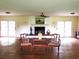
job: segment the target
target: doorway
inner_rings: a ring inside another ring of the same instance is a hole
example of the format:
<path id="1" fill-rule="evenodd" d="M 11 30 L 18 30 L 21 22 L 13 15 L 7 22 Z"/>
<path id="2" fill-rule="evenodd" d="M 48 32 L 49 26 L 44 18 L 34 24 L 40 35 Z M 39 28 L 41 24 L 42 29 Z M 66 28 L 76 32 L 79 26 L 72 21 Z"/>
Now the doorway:
<path id="1" fill-rule="evenodd" d="M 71 37 L 72 35 L 72 22 L 70 21 L 58 21 L 57 24 L 57 33 L 59 33 L 61 37 Z"/>

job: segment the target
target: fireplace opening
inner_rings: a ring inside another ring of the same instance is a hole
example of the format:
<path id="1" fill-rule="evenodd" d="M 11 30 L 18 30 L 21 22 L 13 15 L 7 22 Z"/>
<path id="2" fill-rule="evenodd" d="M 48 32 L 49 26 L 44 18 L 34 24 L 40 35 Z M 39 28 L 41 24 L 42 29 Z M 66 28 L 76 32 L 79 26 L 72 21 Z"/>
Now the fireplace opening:
<path id="1" fill-rule="evenodd" d="M 45 32 L 45 27 L 35 27 L 35 35 L 39 35 L 38 34 L 40 31 L 44 36 Z"/>

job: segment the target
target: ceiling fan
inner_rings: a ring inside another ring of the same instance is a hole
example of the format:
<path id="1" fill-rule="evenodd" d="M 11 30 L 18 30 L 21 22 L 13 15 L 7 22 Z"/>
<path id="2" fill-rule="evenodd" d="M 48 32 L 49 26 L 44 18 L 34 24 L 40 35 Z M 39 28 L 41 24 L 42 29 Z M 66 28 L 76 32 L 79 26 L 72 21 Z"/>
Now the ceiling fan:
<path id="1" fill-rule="evenodd" d="M 45 16 L 43 12 L 42 12 L 40 16 L 41 17 L 43 17 L 46 18 L 50 16 Z"/>

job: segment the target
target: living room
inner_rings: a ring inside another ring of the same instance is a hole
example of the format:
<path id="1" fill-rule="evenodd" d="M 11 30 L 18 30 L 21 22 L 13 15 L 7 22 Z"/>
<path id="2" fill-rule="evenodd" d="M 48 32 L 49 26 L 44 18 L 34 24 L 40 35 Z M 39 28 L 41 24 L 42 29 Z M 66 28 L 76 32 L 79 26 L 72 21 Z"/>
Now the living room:
<path id="1" fill-rule="evenodd" d="M 35 21 L 36 21 L 35 16 L 0 16 L 1 22 L 1 29 L 2 27 L 1 32 L 2 30 L 1 35 L 1 47 L 2 45 L 1 52 L 3 48 L 3 52 L 4 51 L 6 51 L 1 53 L 5 53 L 10 52 L 9 54 L 14 54 L 12 58 L 14 58 L 15 52 L 16 52 L 18 53 L 20 52 L 17 52 L 18 51 L 16 50 L 20 51 L 17 49 L 18 48 L 20 47 L 18 46 L 15 44 L 13 44 L 17 41 L 16 38 L 17 40 L 20 36 L 20 34 L 27 34 L 32 36 L 37 35 L 39 34 L 35 34 L 35 28 L 34 30 L 35 27 L 40 29 L 40 27 L 43 28 L 41 27 L 46 28 L 44 30 L 44 32 L 45 30 L 44 35 L 47 35 L 47 30 L 49 29 L 50 30 L 50 34 L 48 36 L 55 33 L 60 34 L 61 40 L 61 45 L 60 46 L 61 48 L 63 44 L 64 45 L 65 43 L 65 45 L 69 44 L 70 47 L 72 43 L 70 42 L 74 41 L 72 42 L 76 42 L 76 39 L 73 38 L 76 38 L 76 31 L 78 31 L 78 24 L 79 20 L 78 22 L 79 17 L 77 16 L 52 16 L 43 20 L 46 22 L 43 24 L 36 24 Z M 66 31 L 65 29 L 62 33 L 62 28 L 61 30 L 63 21 L 65 25 L 66 20 L 68 23 L 68 21 L 72 23 L 71 25 L 70 23 L 71 26 L 70 31 L 72 32 L 69 32 L 69 24 L 68 25 L 66 29 Z M 59 24 L 60 25 L 59 30 L 61 31 L 57 32 L 57 30 L 55 30 L 59 28 L 54 28 Z M 8 31 L 6 31 L 6 27 L 5 26 L 8 24 L 9 27 L 7 27 L 7 30 L 10 30 Z M 29 56 L 28 58 L 31 58 L 29 57 L 33 58 L 34 57 Z M 18 47 L 16 48 L 15 49 L 13 46 Z M 57 24 L 58 21 L 59 21 L 61 22 Z M 7 51 L 9 47 L 10 50 L 8 51 Z M 6 46 L 8 48 L 5 50 Z M 60 51 L 63 49 L 60 48 L 60 50 Z M 11 46 L 8 47 L 9 44 Z M 30 52 L 25 52 L 28 53 Z M 31 30 L 32 28 L 32 32 Z M 69 47 L 68 49 L 70 49 Z M 12 52 L 13 50 L 14 52 Z M 7 24 L 6 23 L 7 21 Z M 12 23 L 9 23 L 10 22 Z M 65 31 L 67 32 L 64 32 Z M 69 35 L 70 34 L 72 35 Z M 26 55 L 27 57 L 27 54 Z M 46 59 L 46 56 L 45 57 Z"/>
<path id="2" fill-rule="evenodd" d="M 79 15 L 78 8 L 79 10 L 78 3 L 79 1 L 71 0 L 70 1 L 68 0 L 61 1 L 55 0 L 44 0 L 46 1 L 38 0 L 32 0 L 34 1 L 28 0 L 30 1 L 26 0 L 19 1 L 13 0 L 2 0 L 4 1 L 0 1 L 0 53 L 0 58 L 3 59 L 35 59 L 67 59 L 78 59 L 79 57 L 79 52 L 78 54 L 79 46 L 79 35 Z M 55 45 L 53 45 L 54 42 L 51 44 L 50 45 L 52 37 L 53 36 L 55 35 L 53 34 L 60 35 L 59 40 Z M 42 43 L 40 45 L 36 45 L 33 43 L 37 41 L 38 42 L 43 42 L 43 43 L 47 45 L 44 45 L 43 47 Z M 22 40 L 22 38 L 25 39 L 25 43 L 23 44 L 21 44 L 20 40 Z M 27 43 L 31 43 L 30 44 L 26 44 L 25 45 L 27 37 L 29 39 Z M 21 50 L 22 46 L 24 50 L 23 51 Z M 21 35 L 25 35 L 23 36 L 21 38 Z M 44 39 L 42 40 L 37 40 L 39 39 Z M 42 33 L 39 35 L 37 34 Z M 58 46 L 58 50 L 57 48 Z M 51 46 L 53 47 L 50 47 Z M 22 53 L 24 54 L 21 54 Z"/>

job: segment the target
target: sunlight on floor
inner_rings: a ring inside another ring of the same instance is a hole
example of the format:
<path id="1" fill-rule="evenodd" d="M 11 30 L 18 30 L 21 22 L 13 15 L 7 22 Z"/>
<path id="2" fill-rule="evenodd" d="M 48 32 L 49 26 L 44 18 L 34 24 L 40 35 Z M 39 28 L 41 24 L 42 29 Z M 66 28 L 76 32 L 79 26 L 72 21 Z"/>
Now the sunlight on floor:
<path id="1" fill-rule="evenodd" d="M 72 42 L 74 38 L 59 38 L 61 39 L 61 43 L 64 44 L 70 44 L 70 42 Z"/>
<path id="2" fill-rule="evenodd" d="M 1 37 L 0 39 L 1 45 L 6 46 L 11 45 L 15 43 L 16 39 L 12 37 L 13 38 L 9 37 Z"/>

